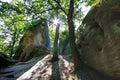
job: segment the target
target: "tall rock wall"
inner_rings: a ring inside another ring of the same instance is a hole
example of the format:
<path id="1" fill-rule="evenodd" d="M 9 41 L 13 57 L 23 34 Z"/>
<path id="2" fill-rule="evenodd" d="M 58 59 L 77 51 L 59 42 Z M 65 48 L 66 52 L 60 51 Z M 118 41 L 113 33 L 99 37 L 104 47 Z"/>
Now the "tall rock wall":
<path id="1" fill-rule="evenodd" d="M 120 78 L 120 0 L 101 0 L 104 2 L 99 3 L 91 9 L 84 19 L 82 24 L 81 27 L 79 27 L 78 31 L 79 35 L 77 39 L 77 45 L 79 49 L 80 53 L 82 57 L 81 57 L 85 62 L 86 63 L 90 66 L 98 71 L 110 76 L 118 78 Z"/>

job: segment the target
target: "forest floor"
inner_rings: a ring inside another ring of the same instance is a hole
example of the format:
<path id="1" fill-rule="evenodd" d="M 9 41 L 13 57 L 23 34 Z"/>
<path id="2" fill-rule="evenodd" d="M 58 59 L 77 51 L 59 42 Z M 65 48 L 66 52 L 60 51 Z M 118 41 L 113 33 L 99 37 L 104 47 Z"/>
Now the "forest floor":
<path id="1" fill-rule="evenodd" d="M 50 61 L 52 57 L 52 55 L 48 55 L 46 56 L 41 60 L 39 61 L 30 69 L 17 79 L 18 80 L 50 80 L 52 73 L 52 62 L 50 62 Z M 71 62 L 67 60 L 61 56 L 59 56 L 59 62 L 58 60 L 59 65 L 59 69 L 61 80 L 79 80 L 81 79 L 77 79 L 76 75 L 73 74 L 73 68 L 74 64 Z"/>

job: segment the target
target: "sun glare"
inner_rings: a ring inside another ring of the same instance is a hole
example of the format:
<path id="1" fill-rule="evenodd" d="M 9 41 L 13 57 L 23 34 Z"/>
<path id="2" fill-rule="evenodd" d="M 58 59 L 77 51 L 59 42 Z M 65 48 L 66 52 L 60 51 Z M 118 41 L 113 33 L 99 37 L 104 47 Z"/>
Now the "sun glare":
<path id="1" fill-rule="evenodd" d="M 55 18 L 53 20 L 53 24 L 57 25 L 59 23 L 59 19 Z"/>

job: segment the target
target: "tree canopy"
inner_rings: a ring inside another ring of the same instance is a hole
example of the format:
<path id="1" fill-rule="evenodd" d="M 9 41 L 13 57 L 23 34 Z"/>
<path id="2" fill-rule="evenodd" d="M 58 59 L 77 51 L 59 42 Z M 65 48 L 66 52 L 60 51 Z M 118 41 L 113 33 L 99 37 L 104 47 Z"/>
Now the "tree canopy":
<path id="1" fill-rule="evenodd" d="M 15 50 L 19 43 L 20 39 L 25 31 L 30 27 L 32 27 L 32 25 L 36 24 L 37 21 L 41 19 L 46 19 L 47 23 L 49 26 L 49 31 L 51 42 L 51 47 L 54 39 L 55 25 L 53 21 L 57 18 L 57 12 L 59 16 L 60 17 L 58 17 L 60 25 L 60 38 L 63 40 L 65 40 L 66 34 L 68 29 L 67 28 L 67 16 L 69 8 L 69 0 L 63 1 L 65 0 L 56 1 L 58 0 L 43 0 L 45 1 L 37 0 L 12 0 L 12 1 L 8 3 L 6 0 L 6 2 L 0 1 L 0 21 L 1 19 L 0 27 L 1 25 L 0 30 L 1 35 L 0 38 L 0 50 L 7 53 L 9 55 L 11 54 L 9 53 L 14 53 Z M 84 12 L 82 8 L 84 8 L 83 5 L 83 4 L 87 6 L 92 4 L 92 1 L 82 0 L 75 0 L 75 4 L 74 7 L 75 7 L 73 15 L 73 19 L 75 23 L 75 24 L 76 29 L 80 24 L 82 19 L 83 19 Z"/>

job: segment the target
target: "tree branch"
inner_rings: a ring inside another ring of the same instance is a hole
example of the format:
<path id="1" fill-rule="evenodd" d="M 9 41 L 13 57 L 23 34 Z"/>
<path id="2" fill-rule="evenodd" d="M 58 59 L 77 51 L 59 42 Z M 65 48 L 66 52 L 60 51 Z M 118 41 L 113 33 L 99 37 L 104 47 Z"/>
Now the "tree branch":
<path id="1" fill-rule="evenodd" d="M 56 7 L 49 1 L 51 0 L 48 0 L 48 3 L 54 8 Z"/>
<path id="2" fill-rule="evenodd" d="M 67 14 L 68 18 L 70 18 L 72 19 L 72 17 L 74 10 L 74 0 L 70 0 L 70 7 L 68 12 L 68 16 Z"/>
<path id="3" fill-rule="evenodd" d="M 47 11 L 53 10 L 58 8 L 56 7 L 52 8 L 54 7 L 50 8 L 49 8 L 40 12 L 37 12 L 33 10 L 31 10 L 31 12 L 24 13 L 27 14 L 32 13 L 32 12 L 36 14 L 41 14 L 46 12 Z"/>
<path id="4" fill-rule="evenodd" d="M 67 15 L 67 13 L 61 5 L 59 1 L 58 0 L 54 0 L 58 5 L 61 10 Z"/>

